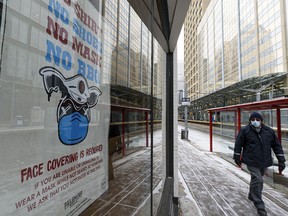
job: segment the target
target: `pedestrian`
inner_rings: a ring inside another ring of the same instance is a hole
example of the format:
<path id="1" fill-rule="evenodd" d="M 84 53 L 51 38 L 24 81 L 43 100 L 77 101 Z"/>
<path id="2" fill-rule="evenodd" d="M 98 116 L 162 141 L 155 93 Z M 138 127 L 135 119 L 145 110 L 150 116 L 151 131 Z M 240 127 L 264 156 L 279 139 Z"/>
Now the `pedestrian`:
<path id="1" fill-rule="evenodd" d="M 274 131 L 269 127 L 263 124 L 263 119 L 260 113 L 254 111 L 249 118 L 249 124 L 241 128 L 235 142 L 233 159 L 238 166 L 241 167 L 242 163 L 246 164 L 251 176 L 249 192 L 248 199 L 252 201 L 257 209 L 258 214 L 262 216 L 267 214 L 265 208 L 265 204 L 262 199 L 263 182 L 262 178 L 266 171 L 269 166 L 272 166 L 273 160 L 271 152 L 271 148 L 272 148 L 278 160 L 278 169 L 280 174 L 285 168 L 285 158 L 282 147 Z"/>

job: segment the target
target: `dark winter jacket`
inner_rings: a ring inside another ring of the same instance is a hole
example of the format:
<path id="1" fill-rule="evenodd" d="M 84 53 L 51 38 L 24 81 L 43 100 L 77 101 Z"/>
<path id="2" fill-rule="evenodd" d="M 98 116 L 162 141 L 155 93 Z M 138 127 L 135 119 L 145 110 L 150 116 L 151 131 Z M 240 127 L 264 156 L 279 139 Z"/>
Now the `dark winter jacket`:
<path id="1" fill-rule="evenodd" d="M 253 126 L 249 124 L 248 126 L 242 127 L 237 137 L 235 144 L 234 151 L 234 155 L 240 155 L 242 151 L 242 157 L 241 161 L 247 165 L 262 168 L 272 166 L 273 160 L 271 153 L 271 148 L 272 148 L 279 162 L 285 162 L 285 159 L 282 147 L 274 131 L 269 127 L 262 124 L 261 130 L 258 133 Z"/>

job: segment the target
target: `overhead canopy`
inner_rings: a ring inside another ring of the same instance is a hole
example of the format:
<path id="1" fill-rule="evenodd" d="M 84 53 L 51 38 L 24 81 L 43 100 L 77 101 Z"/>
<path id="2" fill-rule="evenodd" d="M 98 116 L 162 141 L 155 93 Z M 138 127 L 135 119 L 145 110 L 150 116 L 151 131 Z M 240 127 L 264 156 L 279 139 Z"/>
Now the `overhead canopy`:
<path id="1" fill-rule="evenodd" d="M 270 100 L 266 100 L 254 102 L 247 103 L 234 105 L 230 106 L 220 107 L 208 109 L 205 111 L 211 111 L 215 112 L 224 111 L 237 111 L 238 109 L 245 110 L 264 110 L 280 108 L 278 109 L 287 108 L 288 108 L 288 98 L 284 98 L 286 97 L 282 98 L 279 98 Z"/>
<path id="2" fill-rule="evenodd" d="M 179 35 L 191 0 L 128 0 L 129 3 L 144 23 L 153 34 L 153 35 L 165 52 L 173 52 L 176 46 Z M 151 25 L 152 17 L 152 5 L 154 5 L 153 29 L 152 29 Z"/>
<path id="3" fill-rule="evenodd" d="M 284 91 L 285 81 L 287 74 L 285 71 L 280 73 L 275 73 L 269 74 L 262 76 L 249 78 L 219 90 L 199 98 L 191 102 L 189 107 L 190 111 L 206 110 L 213 108 L 224 107 L 239 104 L 249 103 L 255 101 L 258 92 L 261 100 L 266 100 L 270 98 L 278 98 L 286 96 Z"/>

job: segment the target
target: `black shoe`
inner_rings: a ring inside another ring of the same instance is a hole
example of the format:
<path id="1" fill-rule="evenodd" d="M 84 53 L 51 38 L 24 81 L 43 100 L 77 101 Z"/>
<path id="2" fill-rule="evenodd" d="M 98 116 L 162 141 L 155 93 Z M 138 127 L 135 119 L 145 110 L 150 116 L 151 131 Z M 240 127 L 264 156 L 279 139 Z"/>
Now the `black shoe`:
<path id="1" fill-rule="evenodd" d="M 257 209 L 258 214 L 261 216 L 267 216 L 267 213 L 265 209 Z"/>
<path id="2" fill-rule="evenodd" d="M 253 202 L 254 202 L 254 201 L 250 193 L 248 195 L 248 199 Z"/>

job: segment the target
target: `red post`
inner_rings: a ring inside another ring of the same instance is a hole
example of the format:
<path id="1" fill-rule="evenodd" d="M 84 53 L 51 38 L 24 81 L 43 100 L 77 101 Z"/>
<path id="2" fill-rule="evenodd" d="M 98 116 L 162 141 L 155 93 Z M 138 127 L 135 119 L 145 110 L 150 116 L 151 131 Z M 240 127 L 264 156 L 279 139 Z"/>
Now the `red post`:
<path id="1" fill-rule="evenodd" d="M 241 109 L 238 108 L 237 111 L 237 133 L 236 136 L 238 134 L 241 128 Z"/>
<path id="2" fill-rule="evenodd" d="M 279 108 L 277 108 L 276 110 L 276 114 L 277 118 L 276 116 L 277 122 L 277 135 L 280 143 L 282 143 L 281 127 L 281 112 Z"/>
<path id="3" fill-rule="evenodd" d="M 237 134 L 238 124 L 238 114 L 236 110 L 234 113 L 235 118 L 234 121 L 234 136 L 235 138 Z"/>
<path id="4" fill-rule="evenodd" d="M 125 119 L 124 112 L 125 114 L 125 110 L 123 107 L 122 112 L 122 155 L 124 158 L 125 154 Z"/>
<path id="5" fill-rule="evenodd" d="M 212 129 L 213 128 L 212 125 L 213 127 L 212 122 L 212 111 L 209 111 L 209 120 L 210 134 L 210 152 L 213 152 L 213 145 L 212 132 L 213 132 Z"/>
<path id="6" fill-rule="evenodd" d="M 148 147 L 148 111 L 145 112 L 146 127 L 146 147 Z M 152 121 L 151 124 L 153 124 Z"/>
<path id="7" fill-rule="evenodd" d="M 276 108 L 276 112 L 277 126 L 277 135 L 280 143 L 282 144 L 282 140 L 281 129 L 281 110 L 278 108 Z M 282 175 L 282 172 L 279 172 L 279 175 Z"/>

